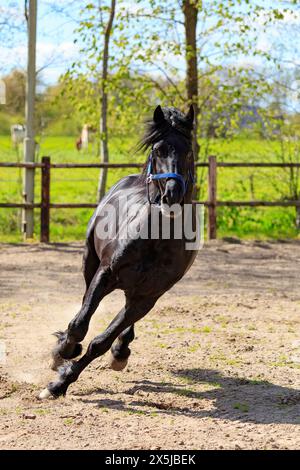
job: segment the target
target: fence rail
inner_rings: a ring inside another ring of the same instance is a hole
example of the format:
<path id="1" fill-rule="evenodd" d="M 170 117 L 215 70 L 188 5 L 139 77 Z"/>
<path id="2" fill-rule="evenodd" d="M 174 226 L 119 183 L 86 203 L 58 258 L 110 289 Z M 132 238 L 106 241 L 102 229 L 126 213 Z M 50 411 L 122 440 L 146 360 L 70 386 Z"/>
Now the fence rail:
<path id="1" fill-rule="evenodd" d="M 0 208 L 34 208 L 41 209 L 41 217 L 40 240 L 46 243 L 50 242 L 50 209 L 74 208 L 96 208 L 98 204 L 92 203 L 51 203 L 50 194 L 51 169 L 69 169 L 92 168 L 97 169 L 106 168 L 110 169 L 125 168 L 141 168 L 145 165 L 138 163 L 51 163 L 50 157 L 43 157 L 41 163 L 7 162 L 0 162 L 0 168 L 36 168 L 41 169 L 41 202 L 33 204 L 23 203 L 0 203 Z M 250 162 L 246 163 L 242 162 L 217 162 L 216 156 L 210 156 L 208 163 L 199 162 L 194 165 L 197 167 L 208 167 L 208 197 L 207 201 L 193 201 L 196 203 L 205 205 L 208 209 L 208 239 L 215 239 L 217 236 L 217 207 L 260 207 L 300 207 L 300 200 L 289 200 L 267 201 L 256 200 L 252 201 L 221 201 L 217 200 L 217 168 L 288 168 L 300 168 L 300 163 L 272 163 Z"/>

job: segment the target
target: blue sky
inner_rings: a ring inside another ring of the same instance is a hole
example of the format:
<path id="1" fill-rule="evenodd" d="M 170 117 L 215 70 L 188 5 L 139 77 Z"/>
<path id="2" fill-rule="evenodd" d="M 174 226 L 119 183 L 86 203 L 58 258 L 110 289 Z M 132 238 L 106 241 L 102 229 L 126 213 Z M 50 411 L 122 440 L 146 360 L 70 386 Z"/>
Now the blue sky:
<path id="1" fill-rule="evenodd" d="M 41 76 L 45 84 L 55 83 L 58 78 L 79 56 L 79 46 L 73 43 L 75 37 L 74 30 L 76 28 L 79 15 L 80 6 L 87 2 L 76 0 L 52 1 L 54 0 L 38 0 L 38 30 L 37 53 L 37 68 L 42 69 Z M 19 27 L 5 36 L 5 41 L 0 42 L 0 76 L 17 67 L 26 68 L 26 35 L 24 21 L 24 0 L 0 0 L 0 18 L 8 14 L 10 18 Z M 294 60 L 299 62 L 297 46 L 300 42 L 299 32 L 300 28 L 300 13 L 298 8 L 296 19 L 290 15 L 281 23 L 279 28 L 272 26 L 266 33 L 261 32 L 258 39 L 258 46 L 268 52 L 272 52 L 284 59 L 286 66 L 290 66 Z M 240 58 L 241 63 L 251 63 L 258 67 L 262 65 L 259 58 L 251 57 Z M 130 10 L 136 8 L 136 3 L 131 0 L 125 2 Z M 184 70 L 184 60 L 170 57 L 171 61 L 176 60 L 180 67 Z M 264 0 L 264 6 L 268 7 L 274 4 L 276 0 Z M 287 3 L 283 1 L 277 1 L 279 6 Z M 296 33 L 295 25 L 298 20 L 298 33 Z M 64 12 L 59 11 L 63 4 Z M 142 4 L 148 5 L 146 0 Z M 0 30 L 0 41 L 2 37 Z"/>
<path id="2" fill-rule="evenodd" d="M 38 0 L 38 23 L 37 46 L 37 69 L 43 68 L 42 75 L 43 80 L 47 83 L 54 83 L 62 72 L 64 72 L 72 62 L 76 59 L 78 52 L 76 45 L 73 43 L 74 35 L 74 30 L 76 26 L 79 13 L 79 2 L 77 1 L 77 8 L 73 10 L 70 0 L 62 2 L 51 2 L 46 0 Z M 27 50 L 27 39 L 24 21 L 24 0 L 10 1 L 0 0 L 0 13 L 2 8 L 17 25 L 17 29 L 12 30 L 10 34 L 5 36 L 6 43 L 0 43 L 0 73 L 3 74 L 8 72 L 13 68 L 17 67 L 22 68 L 26 68 Z M 57 3 L 58 8 L 60 4 L 71 5 L 64 14 L 53 10 L 53 4 Z"/>

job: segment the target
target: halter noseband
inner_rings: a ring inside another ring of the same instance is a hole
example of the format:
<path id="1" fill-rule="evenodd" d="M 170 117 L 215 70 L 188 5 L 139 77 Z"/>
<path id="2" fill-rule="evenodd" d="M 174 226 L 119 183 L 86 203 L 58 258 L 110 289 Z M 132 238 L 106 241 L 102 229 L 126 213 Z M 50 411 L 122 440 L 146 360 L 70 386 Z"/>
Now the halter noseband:
<path id="1" fill-rule="evenodd" d="M 150 204 L 154 204 L 156 202 L 151 201 L 149 191 L 149 187 L 150 183 L 154 180 L 167 179 L 171 178 L 176 180 L 180 183 L 182 191 L 184 196 L 187 190 L 189 179 L 194 183 L 194 178 L 192 174 L 190 168 L 187 180 L 185 180 L 183 176 L 181 174 L 177 173 L 169 172 L 171 173 L 160 173 L 154 174 L 152 173 L 153 169 L 152 153 L 151 152 L 149 159 L 149 163 L 148 163 L 146 183 L 147 183 L 147 188 L 148 200 Z"/>

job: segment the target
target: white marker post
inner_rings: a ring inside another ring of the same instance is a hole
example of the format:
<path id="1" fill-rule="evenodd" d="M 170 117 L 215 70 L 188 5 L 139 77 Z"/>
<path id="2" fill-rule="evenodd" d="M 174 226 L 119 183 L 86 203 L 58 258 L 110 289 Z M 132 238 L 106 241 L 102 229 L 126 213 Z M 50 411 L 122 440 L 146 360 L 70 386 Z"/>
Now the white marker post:
<path id="1" fill-rule="evenodd" d="M 24 162 L 34 163 L 35 157 L 35 143 L 34 120 L 35 97 L 36 79 L 36 40 L 37 18 L 37 0 L 29 0 L 28 23 L 28 49 L 27 70 L 25 114 L 26 120 L 26 130 L 24 142 Z M 34 168 L 24 168 L 23 193 L 24 202 L 30 204 L 34 204 L 34 178 L 35 172 Z M 33 237 L 34 227 L 34 212 L 33 208 L 27 208 L 23 210 L 22 217 L 22 230 L 26 239 Z"/>
<path id="2" fill-rule="evenodd" d="M 0 105 L 5 105 L 6 103 L 6 86 L 4 81 L 0 79 Z"/>

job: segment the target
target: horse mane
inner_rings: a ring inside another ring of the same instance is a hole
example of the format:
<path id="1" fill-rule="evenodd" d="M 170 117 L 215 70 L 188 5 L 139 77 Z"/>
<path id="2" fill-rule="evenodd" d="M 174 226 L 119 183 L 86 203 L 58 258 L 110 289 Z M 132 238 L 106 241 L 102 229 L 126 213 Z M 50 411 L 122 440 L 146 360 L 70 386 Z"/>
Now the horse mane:
<path id="1" fill-rule="evenodd" d="M 146 131 L 137 146 L 137 151 L 145 151 L 152 147 L 152 145 L 160 141 L 172 132 L 179 134 L 189 142 L 191 142 L 192 138 L 193 122 L 189 119 L 179 110 L 173 107 L 163 107 L 162 109 L 164 116 L 164 120 L 161 122 L 156 122 L 152 119 L 146 121 Z M 149 158 L 149 155 L 143 168 L 141 176 L 145 176 Z"/>

